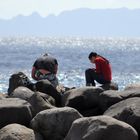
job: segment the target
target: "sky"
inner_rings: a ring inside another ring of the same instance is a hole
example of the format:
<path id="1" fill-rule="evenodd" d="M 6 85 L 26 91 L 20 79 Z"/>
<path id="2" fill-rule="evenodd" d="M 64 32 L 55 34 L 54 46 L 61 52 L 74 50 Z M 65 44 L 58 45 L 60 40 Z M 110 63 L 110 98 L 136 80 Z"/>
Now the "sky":
<path id="1" fill-rule="evenodd" d="M 120 8 L 124 7 L 130 9 L 139 9 L 140 7 L 140 0 L 0 0 L 0 19 L 10 19 L 16 16 L 21 15 L 27 16 L 30 15 L 35 12 L 39 13 L 42 17 L 44 17 L 50 15 L 50 14 L 59 15 L 61 12 L 66 11 L 72 10 L 80 8 L 101 9 L 105 9 L 109 8 L 113 9 L 116 8 Z"/>

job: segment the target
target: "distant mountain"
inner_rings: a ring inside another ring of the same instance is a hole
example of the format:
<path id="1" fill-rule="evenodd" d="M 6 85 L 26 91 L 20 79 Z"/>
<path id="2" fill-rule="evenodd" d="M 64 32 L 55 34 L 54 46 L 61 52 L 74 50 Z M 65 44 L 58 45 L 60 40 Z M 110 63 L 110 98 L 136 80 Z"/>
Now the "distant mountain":
<path id="1" fill-rule="evenodd" d="M 140 9 L 133 10 L 125 9 L 127 8 L 122 8 L 120 9 L 104 9 L 100 10 L 86 9 L 79 9 L 71 11 L 67 11 L 63 12 L 59 15 L 58 16 L 50 15 L 44 18 L 39 15 L 40 14 L 34 13 L 29 16 L 24 16 L 20 15 L 10 20 L 0 20 L 0 36 L 10 36 L 14 35 L 15 36 L 19 35 L 30 36 L 30 35 L 37 36 L 91 36 L 111 36 L 116 37 L 120 36 L 125 37 L 139 37 L 140 35 Z"/>

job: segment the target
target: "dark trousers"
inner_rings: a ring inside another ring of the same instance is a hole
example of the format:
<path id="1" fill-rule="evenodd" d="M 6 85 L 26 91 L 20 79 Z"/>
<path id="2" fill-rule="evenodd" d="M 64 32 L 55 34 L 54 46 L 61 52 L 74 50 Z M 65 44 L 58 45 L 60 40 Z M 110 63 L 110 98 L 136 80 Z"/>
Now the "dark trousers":
<path id="1" fill-rule="evenodd" d="M 111 81 L 106 81 L 102 75 L 96 73 L 94 69 L 88 69 L 85 71 L 86 85 L 87 86 L 91 86 L 89 85 L 95 86 L 95 81 L 96 81 L 101 84 L 111 83 L 109 82 Z"/>

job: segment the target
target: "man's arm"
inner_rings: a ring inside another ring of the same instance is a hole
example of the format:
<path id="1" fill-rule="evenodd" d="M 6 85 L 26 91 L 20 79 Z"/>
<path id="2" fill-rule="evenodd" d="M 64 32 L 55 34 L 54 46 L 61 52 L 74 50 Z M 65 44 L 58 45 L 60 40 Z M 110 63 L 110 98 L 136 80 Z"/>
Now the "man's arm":
<path id="1" fill-rule="evenodd" d="M 96 73 L 100 74 L 101 73 L 100 62 L 98 59 L 96 62 L 95 60 L 96 71 L 95 69 Z"/>
<path id="2" fill-rule="evenodd" d="M 55 67 L 55 72 L 54 70 L 55 74 L 57 74 L 58 68 L 58 64 L 56 64 Z"/>
<path id="3" fill-rule="evenodd" d="M 32 75 L 31 75 L 34 80 L 38 80 L 39 79 L 35 76 L 36 70 L 36 69 L 33 65 L 32 70 Z"/>
<path id="4" fill-rule="evenodd" d="M 56 59 L 55 60 L 55 71 L 54 69 L 55 74 L 57 74 L 58 68 L 58 63 Z"/>

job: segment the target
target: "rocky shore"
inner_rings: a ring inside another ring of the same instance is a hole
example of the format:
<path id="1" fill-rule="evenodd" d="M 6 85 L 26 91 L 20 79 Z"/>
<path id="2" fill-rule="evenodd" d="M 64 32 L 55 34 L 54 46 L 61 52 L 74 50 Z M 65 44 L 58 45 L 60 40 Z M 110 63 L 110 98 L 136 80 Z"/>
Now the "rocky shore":
<path id="1" fill-rule="evenodd" d="M 18 80 L 13 82 L 9 80 L 9 88 L 7 94 L 0 93 L 0 140 L 140 140 L 140 84 L 132 84 L 127 86 L 123 91 L 119 91 L 117 84 L 113 83 L 108 84 L 97 87 L 84 87 L 72 89 L 68 89 L 62 94 L 57 91 L 51 84 L 48 80 L 42 80 L 36 83 L 35 84 L 36 89 L 32 91 L 32 88 L 22 85 Z"/>

